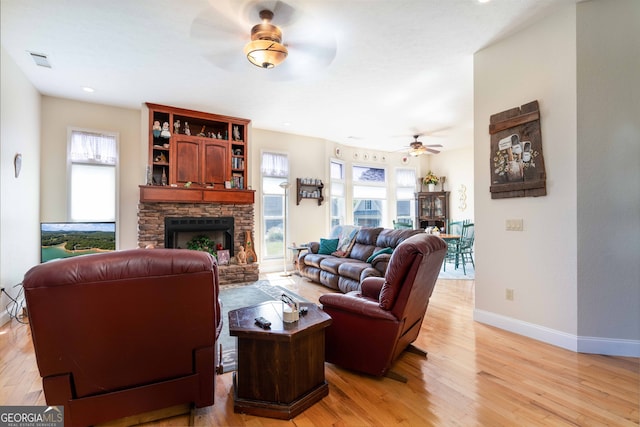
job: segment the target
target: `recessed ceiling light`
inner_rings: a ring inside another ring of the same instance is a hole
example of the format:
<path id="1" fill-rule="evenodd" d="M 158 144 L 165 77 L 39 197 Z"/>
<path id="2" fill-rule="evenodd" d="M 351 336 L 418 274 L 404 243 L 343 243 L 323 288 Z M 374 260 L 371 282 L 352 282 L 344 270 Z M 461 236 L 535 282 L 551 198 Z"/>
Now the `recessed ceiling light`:
<path id="1" fill-rule="evenodd" d="M 291 123 L 289 122 L 285 122 L 284 121 L 283 126 L 288 126 L 286 127 L 291 126 Z"/>
<path id="2" fill-rule="evenodd" d="M 84 92 L 91 93 L 95 92 L 95 89 L 90 87 L 84 86 L 83 85 L 82 89 Z"/>
<path id="3" fill-rule="evenodd" d="M 491 0 L 478 0 L 479 3 L 487 3 Z"/>

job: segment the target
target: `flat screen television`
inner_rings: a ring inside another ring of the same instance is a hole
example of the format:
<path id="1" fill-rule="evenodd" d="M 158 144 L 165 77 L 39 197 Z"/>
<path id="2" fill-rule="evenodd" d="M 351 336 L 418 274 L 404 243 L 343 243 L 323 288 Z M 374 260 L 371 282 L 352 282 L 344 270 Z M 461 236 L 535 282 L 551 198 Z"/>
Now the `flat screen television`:
<path id="1" fill-rule="evenodd" d="M 45 262 L 57 259 L 102 252 L 115 251 L 116 247 L 116 226 L 115 222 L 41 222 L 41 262 Z"/>

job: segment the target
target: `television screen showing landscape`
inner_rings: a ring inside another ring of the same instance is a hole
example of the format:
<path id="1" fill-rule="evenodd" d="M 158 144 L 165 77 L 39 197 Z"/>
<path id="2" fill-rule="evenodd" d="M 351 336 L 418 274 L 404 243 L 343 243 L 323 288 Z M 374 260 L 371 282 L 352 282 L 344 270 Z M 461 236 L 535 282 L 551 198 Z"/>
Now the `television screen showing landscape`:
<path id="1" fill-rule="evenodd" d="M 116 246 L 115 222 L 57 222 L 55 223 L 41 223 L 41 261 L 44 262 L 57 259 L 102 252 L 114 251 Z"/>

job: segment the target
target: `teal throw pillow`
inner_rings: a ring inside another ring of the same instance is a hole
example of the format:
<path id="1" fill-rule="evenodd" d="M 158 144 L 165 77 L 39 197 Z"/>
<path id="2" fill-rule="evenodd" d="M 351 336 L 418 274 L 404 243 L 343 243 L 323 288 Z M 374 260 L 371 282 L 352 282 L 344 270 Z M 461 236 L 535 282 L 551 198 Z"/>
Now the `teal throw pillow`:
<path id="1" fill-rule="evenodd" d="M 320 246 L 318 252 L 318 254 L 324 254 L 329 255 L 333 252 L 336 251 L 338 245 L 339 239 L 322 239 L 321 237 L 320 242 Z"/>
<path id="2" fill-rule="evenodd" d="M 389 247 L 387 247 L 373 253 L 366 261 L 367 263 L 371 263 L 374 259 L 377 256 L 381 254 L 391 254 L 393 251 L 393 249 Z"/>

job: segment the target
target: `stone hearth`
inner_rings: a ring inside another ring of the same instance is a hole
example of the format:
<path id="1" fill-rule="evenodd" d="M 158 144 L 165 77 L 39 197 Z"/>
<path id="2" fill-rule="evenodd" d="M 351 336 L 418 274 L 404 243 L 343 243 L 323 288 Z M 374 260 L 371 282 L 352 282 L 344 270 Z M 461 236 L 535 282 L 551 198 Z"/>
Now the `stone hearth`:
<path id="1" fill-rule="evenodd" d="M 138 246 L 142 248 L 151 245 L 158 248 L 164 248 L 165 230 L 165 217 L 183 217 L 187 218 L 202 217 L 207 218 L 234 217 L 234 249 L 245 244 L 245 231 L 253 233 L 254 219 L 254 204 L 193 203 L 151 202 L 140 202 L 138 208 Z M 241 265 L 236 264 L 233 257 L 230 265 L 219 265 L 219 272 L 220 284 L 251 282 L 258 280 L 259 272 L 259 267 L 257 263 Z"/>

